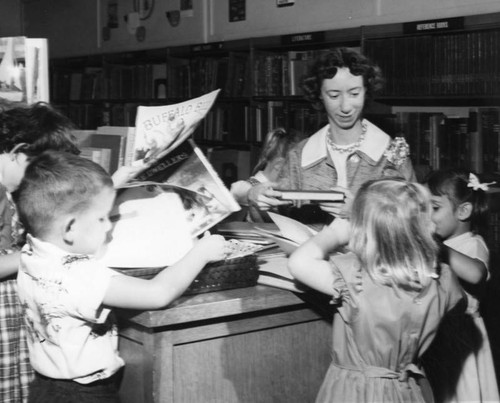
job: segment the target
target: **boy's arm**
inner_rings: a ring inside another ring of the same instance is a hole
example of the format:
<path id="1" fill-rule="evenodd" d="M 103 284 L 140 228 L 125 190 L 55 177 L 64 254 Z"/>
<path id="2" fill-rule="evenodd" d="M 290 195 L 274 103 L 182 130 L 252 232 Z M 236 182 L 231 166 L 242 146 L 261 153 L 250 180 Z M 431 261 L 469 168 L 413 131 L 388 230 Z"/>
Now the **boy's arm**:
<path id="1" fill-rule="evenodd" d="M 103 301 L 104 305 L 112 307 L 144 310 L 164 308 L 177 298 L 182 295 L 205 265 L 211 261 L 222 260 L 225 256 L 225 241 L 222 236 L 211 235 L 201 238 L 188 253 L 179 261 L 173 265 L 164 269 L 152 279 L 146 280 L 124 275 L 112 276 Z"/>
<path id="2" fill-rule="evenodd" d="M 332 285 L 334 278 L 332 269 L 330 263 L 326 260 L 331 252 L 339 248 L 347 243 L 350 230 L 348 221 L 337 218 L 331 225 L 325 228 L 312 238 L 303 244 L 293 252 L 288 261 L 288 267 L 293 277 L 310 287 L 325 294 L 332 295 L 333 289 Z"/>

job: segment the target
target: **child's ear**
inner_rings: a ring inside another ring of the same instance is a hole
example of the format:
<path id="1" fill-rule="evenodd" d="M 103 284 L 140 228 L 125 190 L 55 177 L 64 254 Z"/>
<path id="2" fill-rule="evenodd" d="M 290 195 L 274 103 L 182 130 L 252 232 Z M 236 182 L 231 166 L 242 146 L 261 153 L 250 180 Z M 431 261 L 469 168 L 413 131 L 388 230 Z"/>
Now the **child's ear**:
<path id="1" fill-rule="evenodd" d="M 472 213 L 472 208 L 473 210 L 472 204 L 469 202 L 465 202 L 461 204 L 460 204 L 457 211 L 457 216 L 459 220 L 464 221 L 468 220 L 470 217 Z"/>
<path id="2" fill-rule="evenodd" d="M 76 221 L 74 217 L 69 216 L 64 220 L 62 230 L 63 233 L 62 236 L 64 243 L 68 245 L 73 245 L 74 241 L 75 231 L 75 227 Z"/>

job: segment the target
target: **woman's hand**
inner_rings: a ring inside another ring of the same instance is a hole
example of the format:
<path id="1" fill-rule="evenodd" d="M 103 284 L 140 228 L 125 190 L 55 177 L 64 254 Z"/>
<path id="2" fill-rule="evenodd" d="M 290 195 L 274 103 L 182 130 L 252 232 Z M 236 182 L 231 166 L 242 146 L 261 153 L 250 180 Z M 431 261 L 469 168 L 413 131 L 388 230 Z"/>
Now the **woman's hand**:
<path id="1" fill-rule="evenodd" d="M 336 187 L 331 190 L 336 190 L 344 192 L 345 196 L 344 202 L 327 202 L 319 203 L 320 209 L 336 217 L 343 218 L 349 218 L 353 199 L 353 195 L 348 189 L 340 187 Z"/>
<path id="2" fill-rule="evenodd" d="M 278 184 L 271 182 L 267 182 L 260 184 L 256 185 L 251 188 L 248 193 L 248 200 L 249 204 L 263 211 L 267 211 L 274 207 L 278 206 L 291 204 L 291 201 L 284 201 L 279 199 L 281 196 L 281 192 L 275 190 L 272 188 Z"/>

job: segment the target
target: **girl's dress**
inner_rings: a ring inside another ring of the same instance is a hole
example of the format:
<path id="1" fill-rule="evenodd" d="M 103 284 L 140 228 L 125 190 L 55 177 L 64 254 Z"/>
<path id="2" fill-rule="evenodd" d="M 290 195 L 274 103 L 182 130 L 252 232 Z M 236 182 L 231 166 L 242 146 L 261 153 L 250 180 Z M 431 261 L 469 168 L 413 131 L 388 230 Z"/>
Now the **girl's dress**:
<path id="1" fill-rule="evenodd" d="M 468 305 L 465 314 L 452 315 L 446 319 L 430 352 L 432 356 L 426 357 L 425 363 L 430 380 L 432 384 L 436 400 L 440 402 L 499 402 L 500 399 L 491 349 L 483 318 L 480 315 L 478 299 L 466 291 Z M 488 265 L 489 251 L 482 237 L 469 232 L 445 241 L 446 245 L 470 257 L 480 260 Z"/>
<path id="2" fill-rule="evenodd" d="M 5 403 L 9 402 L 16 403 L 27 401 L 28 387 L 34 376 L 33 370 L 30 364 L 26 336 L 26 331 L 17 292 L 16 275 L 10 278 L 0 280 L 0 402 Z M 21 241 L 22 231 L 18 222 L 14 204 L 4 187 L 0 187 L 0 255 L 12 253 Z"/>
<path id="3" fill-rule="evenodd" d="M 431 392 L 425 390 L 426 383 L 423 373 L 419 367 L 419 358 L 431 342 L 436 332 L 440 319 L 464 297 L 455 275 L 445 268 L 438 279 L 433 280 L 427 288 L 420 292 L 404 291 L 398 288 L 375 284 L 368 273 L 361 269 L 359 259 L 352 253 L 332 257 L 331 261 L 336 280 L 333 285 L 333 303 L 337 306 L 333 322 L 333 341 L 332 362 L 326 375 L 317 397 L 317 402 L 424 402 Z"/>

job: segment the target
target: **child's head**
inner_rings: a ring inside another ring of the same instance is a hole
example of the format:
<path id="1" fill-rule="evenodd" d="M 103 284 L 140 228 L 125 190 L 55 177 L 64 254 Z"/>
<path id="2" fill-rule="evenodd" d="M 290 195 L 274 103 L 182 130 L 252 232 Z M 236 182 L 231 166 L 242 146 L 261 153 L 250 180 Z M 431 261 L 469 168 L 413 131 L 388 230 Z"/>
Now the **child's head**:
<path id="1" fill-rule="evenodd" d="M 418 289 L 426 286 L 434 272 L 436 263 L 438 247 L 433 237 L 433 225 L 431 219 L 431 211 L 430 195 L 427 189 L 419 184 L 396 179 L 380 179 L 365 183 L 359 190 L 353 201 L 351 217 L 352 235 L 349 247 L 360 259 L 363 265 L 375 281 L 382 284 L 394 284 L 403 288 Z"/>
<path id="2" fill-rule="evenodd" d="M 16 189 L 24 173 L 26 166 L 32 158 L 47 150 L 56 150 L 79 154 L 75 139 L 71 132 L 74 126 L 69 119 L 46 103 L 38 103 L 30 105 L 1 102 L 0 107 L 0 154 L 8 157 L 2 159 L 1 174 L 1 180 L 4 186 L 11 192 Z"/>
<path id="3" fill-rule="evenodd" d="M 112 228 L 108 217 L 114 201 L 115 193 L 112 180 L 108 173 L 98 164 L 73 154 L 49 151 L 33 159 L 27 168 L 23 179 L 15 196 L 20 218 L 28 233 L 44 241 L 51 242 L 72 253 L 89 254 L 95 254 L 105 242 L 107 233 Z"/>
<path id="4" fill-rule="evenodd" d="M 74 137 L 70 131 L 76 128 L 69 119 L 48 104 L 42 102 L 31 105 L 8 105 L 4 104 L 0 105 L 0 152 L 9 152 L 14 148 L 20 144 L 24 145 L 22 151 L 29 157 L 33 157 L 47 150 L 56 150 L 78 154 L 80 152 L 78 148 Z"/>
<path id="5" fill-rule="evenodd" d="M 278 128 L 269 132 L 268 132 L 262 147 L 262 150 L 260 154 L 259 159 L 253 170 L 253 175 L 259 171 L 264 171 L 267 178 L 271 181 L 276 180 L 277 175 L 281 169 L 290 148 L 296 140 L 294 136 L 287 132 L 282 128 Z"/>
<path id="6" fill-rule="evenodd" d="M 436 226 L 436 233 L 445 240 L 469 231 L 484 235 L 487 227 L 488 209 L 487 194 L 481 187 L 475 186 L 474 182 L 477 177 L 466 171 L 450 169 L 435 171 L 429 174 L 425 181 L 432 195 L 433 213 L 433 220 Z"/>

